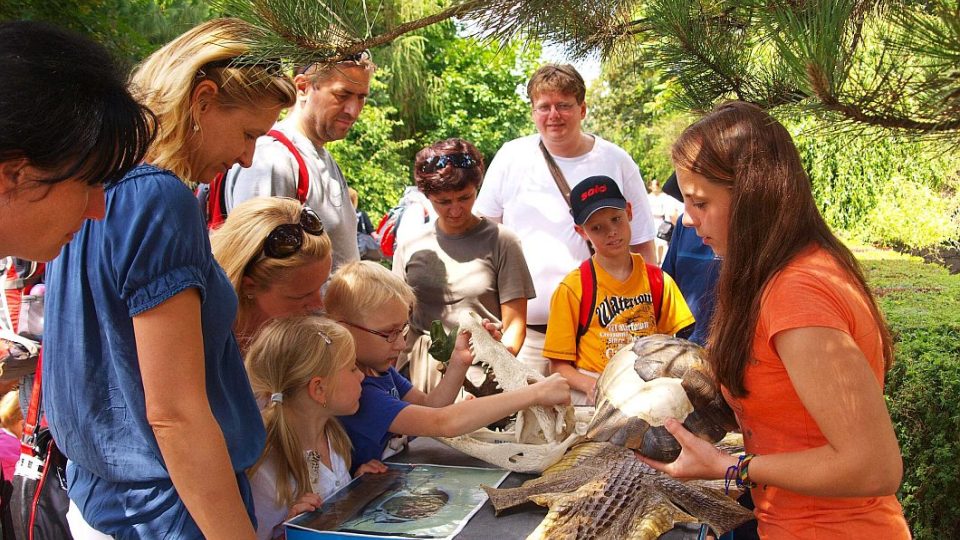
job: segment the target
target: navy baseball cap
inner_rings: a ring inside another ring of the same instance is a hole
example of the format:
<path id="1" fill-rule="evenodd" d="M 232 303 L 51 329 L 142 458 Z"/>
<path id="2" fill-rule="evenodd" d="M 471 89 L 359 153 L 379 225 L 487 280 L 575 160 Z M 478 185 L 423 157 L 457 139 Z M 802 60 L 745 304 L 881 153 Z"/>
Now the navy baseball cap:
<path id="1" fill-rule="evenodd" d="M 680 202 L 683 203 L 683 198 L 678 183 L 676 172 L 673 172 L 665 183 L 661 187 L 662 192 L 666 193 Z"/>
<path id="2" fill-rule="evenodd" d="M 625 209 L 627 202 L 621 192 L 619 187 L 614 180 L 607 176 L 593 176 L 580 181 L 572 190 L 570 196 L 571 211 L 576 225 L 583 225 L 594 212 L 603 208 L 610 208 Z"/>

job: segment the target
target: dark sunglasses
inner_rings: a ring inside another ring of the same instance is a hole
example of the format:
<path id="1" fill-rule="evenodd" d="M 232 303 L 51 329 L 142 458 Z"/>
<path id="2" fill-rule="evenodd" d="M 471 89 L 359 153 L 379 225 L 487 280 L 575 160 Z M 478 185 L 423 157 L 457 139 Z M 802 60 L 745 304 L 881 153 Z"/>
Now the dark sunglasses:
<path id="1" fill-rule="evenodd" d="M 458 153 L 431 157 L 426 159 L 420 166 L 421 173 L 432 173 L 451 165 L 456 168 L 465 169 L 476 167 L 478 163 L 471 155 L 464 153 Z"/>
<path id="2" fill-rule="evenodd" d="M 344 57 L 334 63 L 339 64 L 350 64 L 363 65 L 364 62 L 369 62 L 371 59 L 371 53 L 367 48 L 361 51 Z M 326 62 L 320 61 L 303 64 L 295 70 L 295 74 L 306 74 L 309 69 L 314 66 L 318 66 L 323 64 Z"/>
<path id="3" fill-rule="evenodd" d="M 274 228 L 264 241 L 263 254 L 269 258 L 280 259 L 287 258 L 299 252 L 303 245 L 305 233 L 318 237 L 324 233 L 324 227 L 321 219 L 311 208 L 304 206 L 301 211 L 299 223 L 287 224 L 282 224 Z"/>

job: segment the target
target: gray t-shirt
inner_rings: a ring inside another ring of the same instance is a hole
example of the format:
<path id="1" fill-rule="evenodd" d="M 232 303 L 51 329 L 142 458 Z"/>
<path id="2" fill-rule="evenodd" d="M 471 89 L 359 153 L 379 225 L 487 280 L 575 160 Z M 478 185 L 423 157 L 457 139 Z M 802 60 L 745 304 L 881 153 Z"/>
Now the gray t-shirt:
<path id="1" fill-rule="evenodd" d="M 468 309 L 498 323 L 501 319 L 500 305 L 519 298 L 534 298 L 535 290 L 518 238 L 512 231 L 484 218 L 477 226 L 461 235 L 446 235 L 436 226 L 428 228 L 399 246 L 394 259 L 394 272 L 406 280 L 414 290 L 417 301 L 410 325 L 419 332 L 428 332 L 432 320 L 441 320 L 448 331 L 456 323 L 461 309 Z"/>
<path id="2" fill-rule="evenodd" d="M 320 217 L 333 245 L 333 270 L 348 262 L 359 260 L 356 232 L 357 228 L 357 217 L 349 199 L 346 182 L 341 171 L 333 158 L 326 149 L 317 147 L 287 119 L 273 126 L 291 140 L 300 152 L 309 172 L 310 180 L 306 202 Z M 295 158 L 288 148 L 269 135 L 258 138 L 252 167 L 245 169 L 236 164 L 226 175 L 224 187 L 226 208 L 228 212 L 241 202 L 257 196 L 277 196 L 297 198 L 299 167 Z"/>

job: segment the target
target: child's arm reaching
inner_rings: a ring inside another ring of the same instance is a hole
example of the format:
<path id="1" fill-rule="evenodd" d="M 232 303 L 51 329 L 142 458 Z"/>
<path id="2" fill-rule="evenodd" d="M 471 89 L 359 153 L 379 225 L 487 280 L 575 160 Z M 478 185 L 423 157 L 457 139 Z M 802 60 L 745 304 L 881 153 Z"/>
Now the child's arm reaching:
<path id="1" fill-rule="evenodd" d="M 379 474 L 387 471 L 388 467 L 379 460 L 373 459 L 358 467 L 354 474 L 355 478 L 360 476 L 366 473 Z"/>
<path id="2" fill-rule="evenodd" d="M 403 400 L 413 404 L 429 407 L 443 407 L 449 405 L 455 401 L 462 387 L 467 370 L 473 362 L 474 358 L 469 346 L 469 333 L 461 332 L 457 337 L 456 344 L 447 366 L 446 371 L 437 386 L 427 394 L 415 388 L 412 389 L 403 396 Z M 484 319 L 483 326 L 498 342 L 502 335 L 496 324 Z"/>
<path id="3" fill-rule="evenodd" d="M 550 359 L 551 369 L 551 373 L 562 375 L 569 383 L 571 388 L 579 391 L 585 394 L 590 405 L 594 405 L 595 390 L 598 379 L 585 374 L 578 371 L 572 362 L 559 360 Z"/>
<path id="4" fill-rule="evenodd" d="M 534 405 L 550 406 L 570 403 L 570 388 L 568 382 L 558 373 L 532 385 L 517 390 L 460 402 L 440 408 L 411 405 L 403 409 L 392 422 L 389 429 L 391 433 L 414 436 L 453 437 L 468 433 L 516 412 Z"/>

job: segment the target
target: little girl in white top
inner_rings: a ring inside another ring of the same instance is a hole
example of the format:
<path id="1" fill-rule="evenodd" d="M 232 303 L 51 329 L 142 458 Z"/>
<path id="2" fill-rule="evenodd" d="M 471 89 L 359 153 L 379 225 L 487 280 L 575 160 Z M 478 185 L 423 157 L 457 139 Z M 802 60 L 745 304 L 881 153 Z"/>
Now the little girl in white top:
<path id="1" fill-rule="evenodd" d="M 267 431 L 266 447 L 259 461 L 248 470 L 258 523 L 257 535 L 260 540 L 270 539 L 283 535 L 281 523 L 297 514 L 317 508 L 323 499 L 350 481 L 351 442 L 335 416 L 353 414 L 358 410 L 363 375 L 357 367 L 354 343 L 350 333 L 335 322 L 317 316 L 299 316 L 274 320 L 263 327 L 246 355 L 246 366 L 254 392 L 265 405 L 262 415 Z M 357 469 L 357 476 L 366 472 L 384 472 L 387 467 L 375 459 Z"/>

